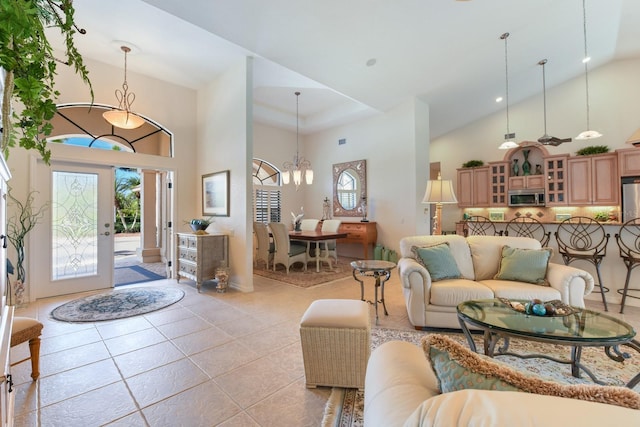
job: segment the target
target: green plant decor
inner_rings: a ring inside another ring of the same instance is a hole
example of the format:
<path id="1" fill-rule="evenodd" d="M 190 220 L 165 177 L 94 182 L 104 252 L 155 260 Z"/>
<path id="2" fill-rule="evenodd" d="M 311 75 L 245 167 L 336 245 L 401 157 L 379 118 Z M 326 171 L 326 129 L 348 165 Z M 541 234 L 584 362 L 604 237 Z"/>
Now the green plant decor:
<path id="1" fill-rule="evenodd" d="M 609 214 L 606 212 L 599 212 L 594 215 L 594 219 L 597 221 L 601 222 L 605 222 L 609 220 Z"/>
<path id="2" fill-rule="evenodd" d="M 51 135 L 52 127 L 50 122 L 56 111 L 56 100 L 59 94 L 54 88 L 54 79 L 58 62 L 74 67 L 75 71 L 89 87 L 93 103 L 93 91 L 83 59 L 75 46 L 73 37 L 76 32 L 83 34 L 87 32 L 74 24 L 74 9 L 71 0 L 0 0 L 0 68 L 5 69 L 2 99 L 2 121 L 3 133 L 0 148 L 7 158 L 9 147 L 13 147 L 17 144 L 27 150 L 36 149 L 48 165 L 51 153 L 47 148 L 47 136 Z M 46 36 L 45 28 L 59 28 L 65 44 L 64 61 L 56 58 L 51 45 Z M 12 108 L 12 100 L 22 108 L 18 110 Z"/>
<path id="3" fill-rule="evenodd" d="M 582 156 L 587 155 L 600 154 L 609 152 L 609 147 L 605 145 L 600 145 L 598 146 L 588 146 L 581 149 L 576 152 L 577 155 Z"/>
<path id="4" fill-rule="evenodd" d="M 464 168 L 468 168 L 482 166 L 484 165 L 484 162 L 480 160 L 471 160 L 464 163 L 463 163 L 462 167 Z"/>
<path id="5" fill-rule="evenodd" d="M 17 199 L 11 193 L 10 187 L 7 194 L 15 214 L 8 219 L 7 224 L 7 237 L 16 250 L 17 255 L 16 266 L 16 278 L 15 289 L 11 296 L 15 295 L 17 304 L 21 304 L 23 296 L 26 274 L 24 266 L 25 254 L 25 240 L 27 235 L 38 223 L 43 217 L 47 206 L 46 204 L 38 208 L 33 207 L 35 191 L 31 191 L 24 202 Z"/>

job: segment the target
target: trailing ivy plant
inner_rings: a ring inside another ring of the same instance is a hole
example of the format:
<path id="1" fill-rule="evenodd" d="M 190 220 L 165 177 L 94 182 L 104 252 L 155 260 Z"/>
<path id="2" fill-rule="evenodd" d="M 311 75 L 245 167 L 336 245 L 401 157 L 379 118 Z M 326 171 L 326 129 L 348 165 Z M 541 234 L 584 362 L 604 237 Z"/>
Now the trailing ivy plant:
<path id="1" fill-rule="evenodd" d="M 0 148 L 7 158 L 9 149 L 17 144 L 27 150 L 36 149 L 48 165 L 51 153 L 47 146 L 46 138 L 51 134 L 52 126 L 49 122 L 56 112 L 56 100 L 60 93 L 54 89 L 54 79 L 57 65 L 61 63 L 74 67 L 75 71 L 89 87 L 93 102 L 93 90 L 83 60 L 74 43 L 73 36 L 78 32 L 83 34 L 87 31 L 80 29 L 74 23 L 74 10 L 71 0 L 0 0 L 0 67 L 5 70 L 2 100 L 2 140 Z M 55 57 L 50 43 L 46 36 L 45 28 L 58 28 L 65 43 L 64 60 Z M 20 105 L 21 110 L 12 109 L 12 100 Z"/>

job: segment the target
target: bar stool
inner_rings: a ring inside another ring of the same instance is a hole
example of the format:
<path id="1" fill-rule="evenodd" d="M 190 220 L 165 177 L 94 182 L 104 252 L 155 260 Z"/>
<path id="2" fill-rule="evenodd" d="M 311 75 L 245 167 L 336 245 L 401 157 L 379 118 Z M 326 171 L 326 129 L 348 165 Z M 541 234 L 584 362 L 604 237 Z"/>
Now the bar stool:
<path id="1" fill-rule="evenodd" d="M 13 363 L 11 366 L 21 363 L 27 360 L 31 359 L 32 372 L 31 376 L 34 381 L 38 379 L 39 374 L 40 337 L 43 326 L 43 324 L 35 319 L 26 317 L 14 317 L 12 325 L 12 333 L 10 346 L 13 347 L 28 341 L 30 353 L 30 357 L 21 360 Z"/>
<path id="2" fill-rule="evenodd" d="M 489 218 L 482 216 L 471 216 L 465 221 L 464 228 L 464 233 L 465 237 L 469 235 L 497 235 L 495 225 Z"/>
<path id="3" fill-rule="evenodd" d="M 544 227 L 544 225 L 534 218 L 527 217 L 523 216 L 524 217 L 518 217 L 511 220 L 505 225 L 505 236 L 515 236 L 532 238 L 540 241 L 542 247 L 547 246 L 550 239 L 551 231 L 547 232 Z"/>
<path id="4" fill-rule="evenodd" d="M 562 221 L 558 226 L 557 230 L 554 234 L 558 245 L 558 250 L 566 266 L 576 260 L 584 260 L 590 262 L 595 266 L 601 295 L 605 311 L 608 311 L 608 308 L 605 294 L 609 289 L 603 286 L 601 277 L 600 268 L 601 263 L 606 254 L 606 247 L 610 236 L 604 229 L 600 223 L 592 218 L 580 216 L 575 216 Z"/>
<path id="5" fill-rule="evenodd" d="M 630 295 L 628 291 L 639 292 L 640 288 L 629 288 L 629 284 L 632 270 L 640 264 L 640 218 L 636 218 L 628 221 L 623 224 L 618 232 L 615 236 L 620 252 L 620 257 L 622 258 L 627 270 L 624 288 L 616 291 L 622 295 L 620 314 L 623 313 L 626 298 L 629 297 L 640 299 L 640 296 Z"/>

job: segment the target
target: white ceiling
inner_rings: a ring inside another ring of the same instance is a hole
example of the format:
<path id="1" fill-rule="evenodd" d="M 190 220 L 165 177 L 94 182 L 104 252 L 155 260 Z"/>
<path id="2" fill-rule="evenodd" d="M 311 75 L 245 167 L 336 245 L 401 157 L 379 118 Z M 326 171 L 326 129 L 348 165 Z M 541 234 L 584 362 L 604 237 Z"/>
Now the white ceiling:
<path id="1" fill-rule="evenodd" d="M 254 114 L 257 121 L 295 130 L 296 90 L 300 90 L 300 131 L 306 133 L 342 124 L 386 110 L 416 96 L 430 105 L 432 138 L 505 108 L 505 103 L 497 104 L 495 98 L 505 93 L 504 42 L 498 37 L 508 30 L 509 88 L 510 104 L 542 92 L 540 59 L 547 58 L 546 73 L 547 89 L 584 73 L 582 59 L 584 52 L 582 0 L 480 0 L 466 1 L 444 0 L 143 0 L 74 0 L 77 24 L 87 30 L 87 35 L 75 37 L 80 52 L 86 57 L 113 64 L 123 63 L 117 40 L 131 42 L 136 48 L 128 59 L 129 70 L 196 89 L 208 83 L 219 73 L 248 55 L 255 56 L 254 83 Z M 617 58 L 640 57 L 640 0 L 586 0 L 588 52 L 591 57 L 590 70 Z M 376 59 L 375 66 L 367 66 L 367 60 Z"/>

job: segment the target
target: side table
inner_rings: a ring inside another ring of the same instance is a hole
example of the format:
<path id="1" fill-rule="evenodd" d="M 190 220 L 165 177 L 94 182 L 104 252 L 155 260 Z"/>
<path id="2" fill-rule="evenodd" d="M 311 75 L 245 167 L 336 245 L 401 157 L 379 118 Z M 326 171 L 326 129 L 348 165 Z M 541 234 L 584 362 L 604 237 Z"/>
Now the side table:
<path id="1" fill-rule="evenodd" d="M 373 305 L 375 309 L 376 319 L 376 326 L 379 320 L 378 313 L 378 303 L 382 303 L 385 315 L 389 315 L 388 314 L 384 300 L 384 284 L 389 279 L 391 270 L 396 267 L 395 263 L 387 261 L 375 260 L 361 260 L 351 262 L 352 272 L 354 279 L 360 283 L 361 291 L 361 300 Z M 374 301 L 365 300 L 364 295 L 364 282 L 357 275 L 371 277 L 375 278 L 374 297 Z M 381 297 L 378 301 L 378 287 L 381 291 Z"/>

